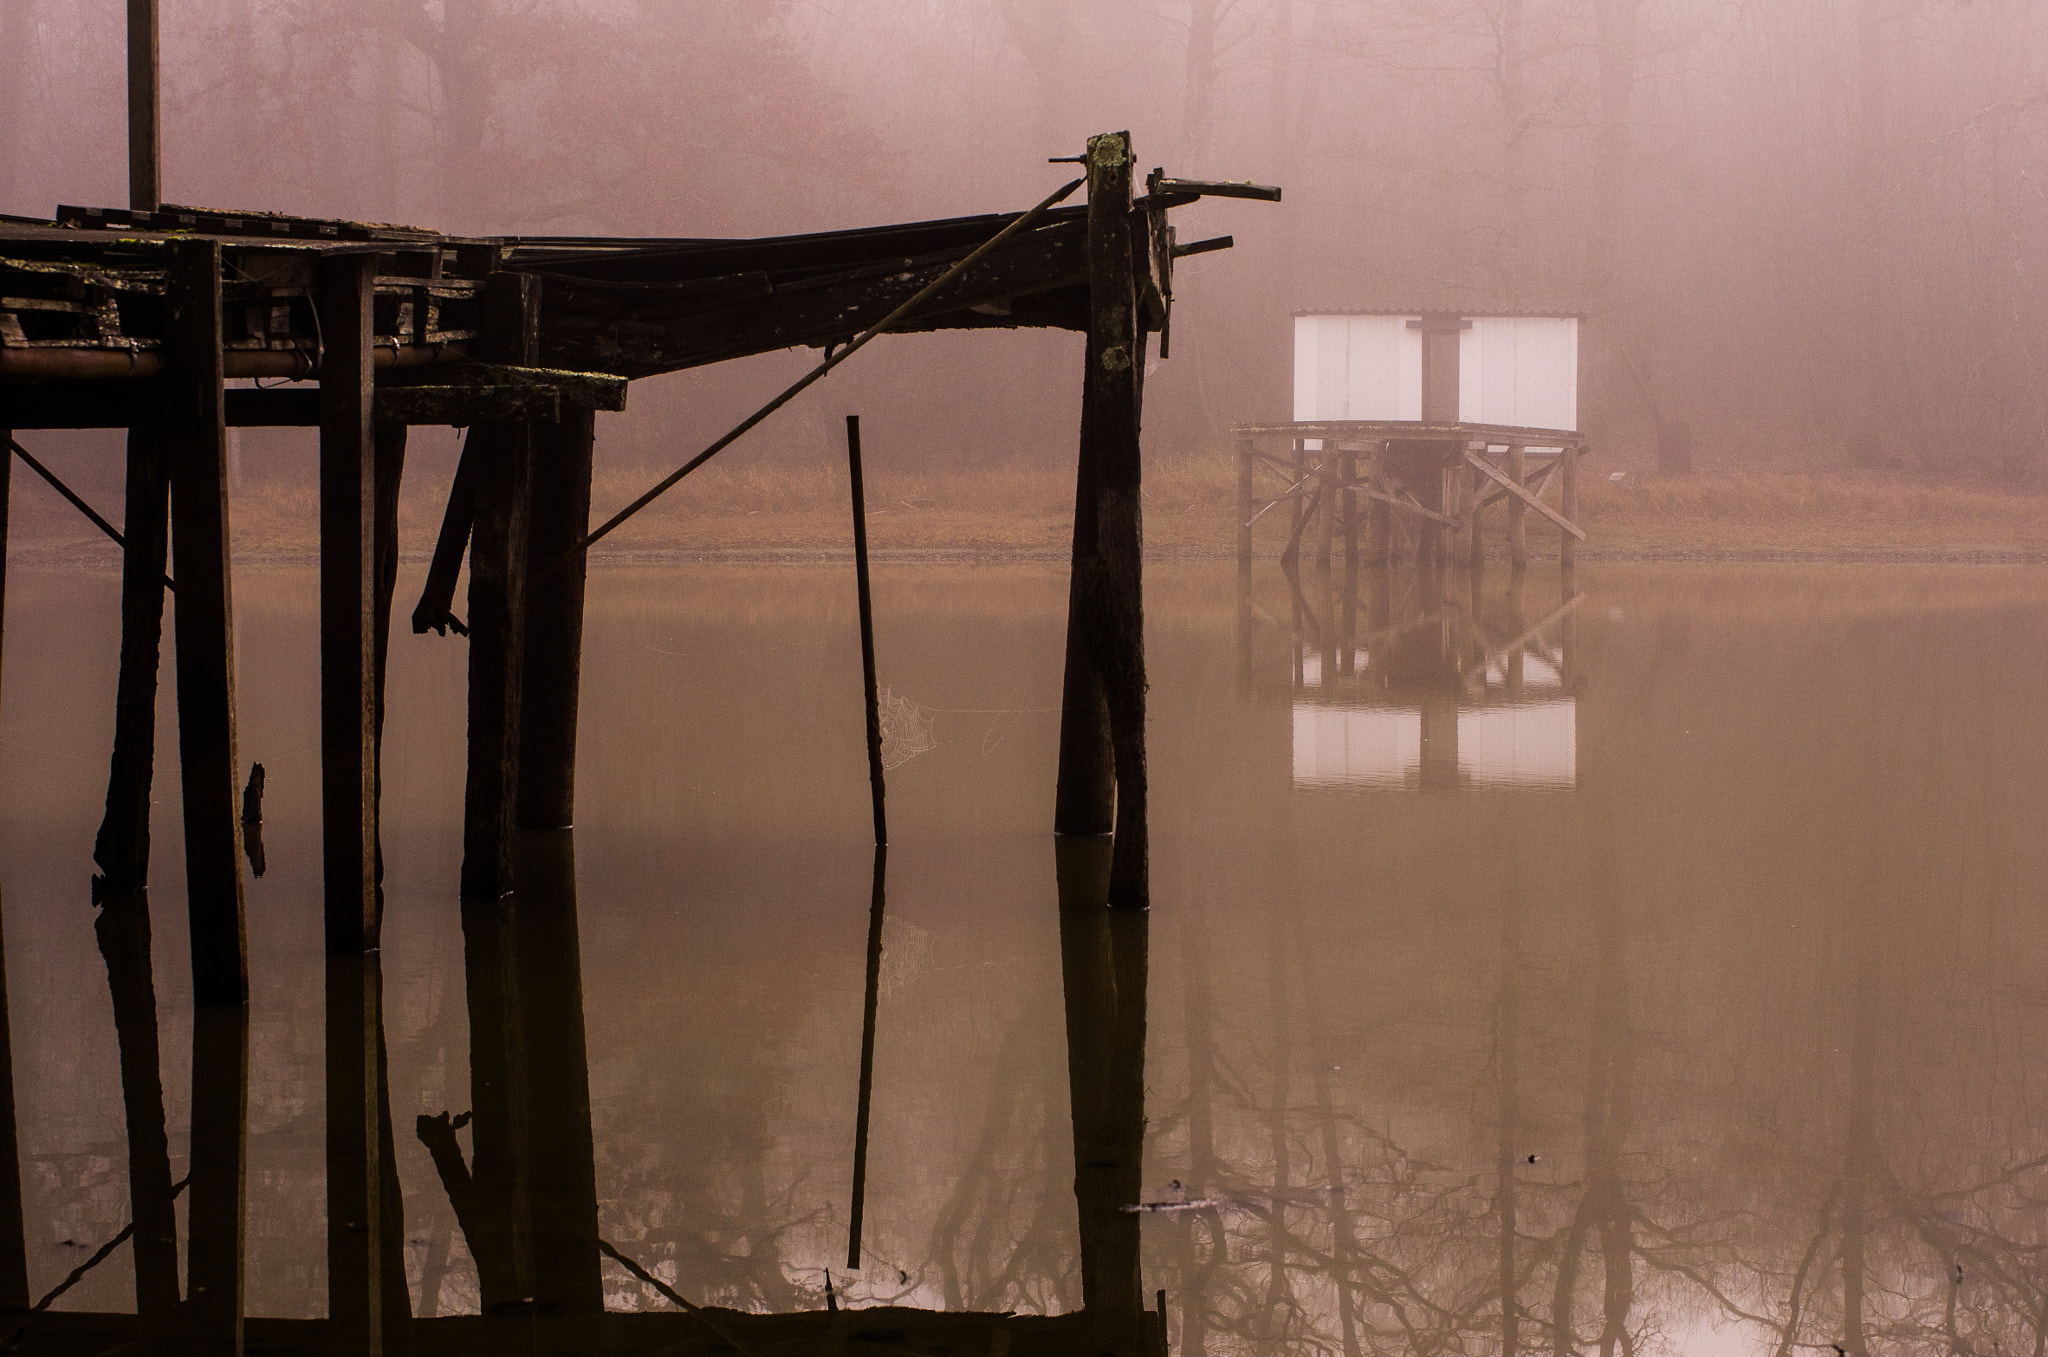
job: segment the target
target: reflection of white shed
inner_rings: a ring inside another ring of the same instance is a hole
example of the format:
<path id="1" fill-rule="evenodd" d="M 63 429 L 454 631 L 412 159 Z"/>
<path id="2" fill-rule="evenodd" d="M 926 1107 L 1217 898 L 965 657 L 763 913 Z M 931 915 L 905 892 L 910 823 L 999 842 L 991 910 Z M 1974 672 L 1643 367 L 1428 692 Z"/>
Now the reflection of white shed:
<path id="1" fill-rule="evenodd" d="M 1578 429 L 1578 318 L 1554 315 L 1465 315 L 1408 313 L 1301 314 L 1295 320 L 1294 421 L 1435 421 L 1562 430 Z"/>

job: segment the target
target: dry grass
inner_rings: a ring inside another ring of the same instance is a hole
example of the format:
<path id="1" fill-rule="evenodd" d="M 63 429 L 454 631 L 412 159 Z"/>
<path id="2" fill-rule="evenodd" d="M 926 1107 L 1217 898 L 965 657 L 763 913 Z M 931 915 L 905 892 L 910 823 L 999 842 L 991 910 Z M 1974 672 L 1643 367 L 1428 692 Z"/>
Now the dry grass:
<path id="1" fill-rule="evenodd" d="M 1594 463 L 1581 490 L 1588 558 L 1683 558 L 1705 554 L 1758 557 L 1784 553 L 1917 555 L 2048 553 L 2048 498 L 1919 483 L 1877 476 L 1744 474 L 1615 484 Z M 845 469 L 829 462 L 779 466 L 708 465 L 609 538 L 599 552 L 617 556 L 845 553 L 851 547 Z M 1059 557 L 1071 537 L 1072 471 L 1000 465 L 980 470 L 906 473 L 876 468 L 867 477 L 871 541 L 877 553 Z M 1234 547 L 1235 466 L 1227 457 L 1157 459 L 1146 467 L 1145 530 L 1149 547 L 1180 555 L 1228 555 Z M 254 485 L 234 497 L 234 531 L 238 555 L 267 558 L 303 557 L 313 553 L 318 500 L 311 484 Z M 13 547 L 31 559 L 113 562 L 110 547 L 53 495 L 18 494 Z M 448 487 L 446 479 L 415 475 L 407 484 L 400 531 L 409 557 L 430 552 Z M 656 479 L 651 471 L 600 468 L 592 515 L 601 521 Z M 1277 553 L 1287 534 L 1286 513 L 1278 510 L 1261 522 L 1254 536 L 1261 554 Z M 1541 556 L 1555 553 L 1555 534 L 1532 518 L 1531 547 Z M 1488 538 L 1504 534 L 1504 513 L 1489 511 Z"/>

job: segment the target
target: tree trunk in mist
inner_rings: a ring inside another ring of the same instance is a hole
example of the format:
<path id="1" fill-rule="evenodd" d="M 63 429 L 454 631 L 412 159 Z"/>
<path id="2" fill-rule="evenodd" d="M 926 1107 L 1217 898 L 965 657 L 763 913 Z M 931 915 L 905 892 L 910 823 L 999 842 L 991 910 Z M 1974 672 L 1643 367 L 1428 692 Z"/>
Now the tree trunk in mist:
<path id="1" fill-rule="evenodd" d="M 435 67 L 440 87 L 439 123 L 436 139 L 440 154 L 442 209 L 450 217 L 443 229 L 481 229 L 490 214 L 478 200 L 484 179 L 482 149 L 490 108 L 490 87 L 487 55 L 490 30 L 497 17 L 495 0 L 446 0 L 438 41 L 426 50 Z"/>
<path id="2" fill-rule="evenodd" d="M 1181 163 L 1174 168 L 1181 174 L 1198 175 L 1205 171 L 1205 159 L 1214 119 L 1213 92 L 1216 69 L 1215 41 L 1217 35 L 1219 0 L 1191 0 L 1186 54 Z"/>
<path id="3" fill-rule="evenodd" d="M 1882 337 L 1886 311 L 1883 296 L 1885 288 L 1883 217 L 1886 97 L 1880 47 L 1879 0 L 1857 0 L 1857 77 L 1855 185 L 1852 279 L 1857 294 L 1849 313 L 1858 321 L 1855 359 L 1861 366 L 1860 380 L 1850 383 L 1851 397 L 1861 396 L 1849 418 L 1851 463 L 1865 468 L 1884 464 L 1883 421 L 1886 392 Z"/>
<path id="4" fill-rule="evenodd" d="M 1598 123 L 1595 165 L 1586 235 L 1586 257 L 1581 296 L 1587 309 L 1607 315 L 1609 323 L 1590 336 L 1593 362 L 1586 365 L 1589 378 L 1580 408 L 1611 409 L 1617 404 L 1610 396 L 1616 385 L 1611 376 L 1621 344 L 1616 321 L 1624 275 L 1623 223 L 1632 175 L 1631 108 L 1636 77 L 1639 0 L 1595 0 L 1597 57 Z"/>
<path id="5" fill-rule="evenodd" d="M 29 153 L 29 115 L 33 93 L 32 73 L 36 64 L 35 19 L 36 0 L 8 0 L 0 5 L 0 211 L 33 216 L 42 210 L 39 204 L 34 208 L 26 201 L 30 190 Z"/>
<path id="6" fill-rule="evenodd" d="M 1526 210 L 1526 197 L 1524 140 L 1527 128 L 1527 97 L 1524 43 L 1524 0 L 1503 0 L 1498 39 L 1498 69 L 1503 132 L 1501 187 L 1502 199 L 1499 254 L 1500 294 L 1512 310 L 1528 289 L 1522 253 L 1523 220 Z"/>

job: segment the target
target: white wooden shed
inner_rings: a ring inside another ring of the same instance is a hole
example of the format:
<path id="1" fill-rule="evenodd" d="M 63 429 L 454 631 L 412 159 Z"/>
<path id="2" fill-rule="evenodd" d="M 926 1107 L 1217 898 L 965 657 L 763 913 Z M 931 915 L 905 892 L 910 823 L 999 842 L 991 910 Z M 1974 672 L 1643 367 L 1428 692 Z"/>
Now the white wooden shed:
<path id="1" fill-rule="evenodd" d="M 1566 315 L 1467 315 L 1439 312 L 1302 313 L 1295 318 L 1293 419 L 1297 422 L 1354 421 L 1433 421 L 1575 431 L 1578 427 L 1578 317 Z"/>

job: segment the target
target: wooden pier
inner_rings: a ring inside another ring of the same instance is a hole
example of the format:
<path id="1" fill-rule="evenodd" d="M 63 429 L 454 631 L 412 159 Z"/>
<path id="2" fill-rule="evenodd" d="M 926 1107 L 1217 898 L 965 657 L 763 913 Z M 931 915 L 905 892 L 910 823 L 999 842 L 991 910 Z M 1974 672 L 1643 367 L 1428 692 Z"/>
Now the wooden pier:
<path id="1" fill-rule="evenodd" d="M 1230 245 L 1229 238 L 1179 244 L 1167 214 L 1206 195 L 1278 199 L 1278 190 L 1149 176 L 1138 193 L 1128 134 L 1095 136 L 1080 157 L 1086 177 L 1031 211 L 756 240 L 668 238 L 467 238 L 367 223 L 162 206 L 147 210 L 62 207 L 46 222 L 0 217 L 0 436 L 122 546 L 120 683 L 106 809 L 95 851 L 126 1075 L 133 1060 L 142 1134 L 131 1125 L 139 1306 L 184 1315 L 193 1346 L 242 1350 L 240 1187 L 247 1163 L 248 957 L 243 897 L 242 765 L 236 739 L 228 431 L 241 426 L 318 429 L 323 892 L 329 992 L 331 1323 L 314 1345 L 371 1352 L 406 1325 L 388 1221 L 392 1166 L 375 956 L 381 927 L 380 755 L 407 429 L 427 424 L 468 430 L 412 628 L 468 637 L 468 733 L 461 896 L 481 935 L 548 927 L 560 876 L 521 874 L 521 844 L 572 825 L 586 569 L 590 524 L 597 412 L 623 410 L 629 380 L 797 345 L 827 352 L 806 383 L 880 332 L 1049 326 L 1087 335 L 1056 832 L 1110 838 L 1099 908 L 1147 905 L 1139 420 L 1148 336 L 1168 330 L 1175 258 Z M 165 592 L 175 608 L 177 709 L 196 1028 L 190 1292 L 180 1300 L 157 1094 L 153 988 L 147 984 L 150 783 Z M 118 530 L 15 440 L 48 428 L 126 428 L 126 502 Z M 558 1304 L 580 1314 L 598 1303 L 586 1184 L 559 1183 L 564 1212 L 524 1247 L 573 1256 Z M 50 1316 L 37 1331 L 95 1351 L 127 1318 Z M 1136 1253 L 1106 1196 L 1094 1210 L 1134 1269 Z M 772 410 L 801 383 L 649 494 L 645 502 Z M 1152 1348 L 1128 1315 L 1110 1347 Z M 0 452 L 0 560 L 5 552 L 8 454 Z M 575 1014 L 566 1008 L 537 1024 L 566 1040 Z M 482 1267 L 493 1246 L 487 1221 L 470 1243 Z M 587 1092 L 573 1158 L 588 1163 Z M 480 1108 L 478 1182 L 492 1170 Z M 469 597 L 458 616 L 454 590 L 466 555 Z M 1054 206 L 1085 181 L 1086 206 Z M 286 1326 L 255 1326 L 288 1347 Z M 1035 1350 L 1021 1321 L 1015 1351 Z"/>

